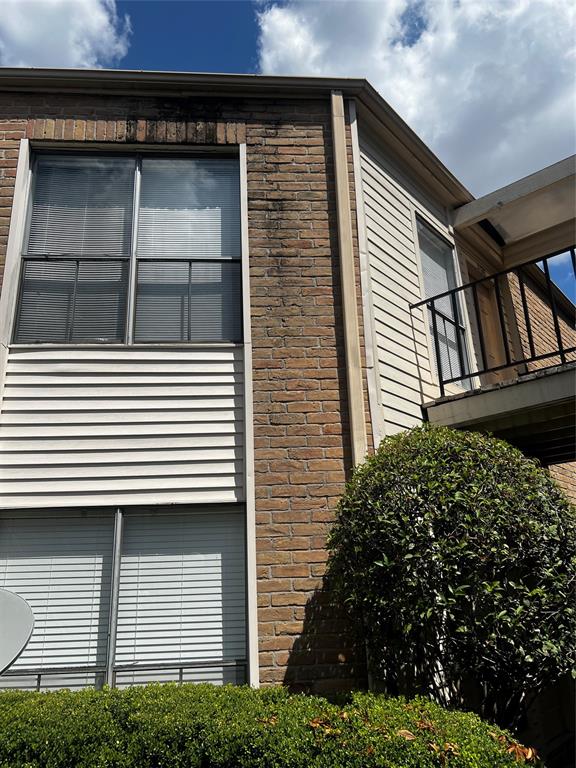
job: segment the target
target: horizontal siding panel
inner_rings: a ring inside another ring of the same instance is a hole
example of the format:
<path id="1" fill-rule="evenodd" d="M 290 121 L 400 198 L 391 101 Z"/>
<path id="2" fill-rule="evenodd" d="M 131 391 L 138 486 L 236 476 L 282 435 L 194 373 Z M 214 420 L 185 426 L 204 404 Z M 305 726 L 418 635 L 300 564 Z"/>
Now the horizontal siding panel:
<path id="1" fill-rule="evenodd" d="M 221 385 L 217 380 L 212 386 L 207 384 L 183 386 L 142 385 L 138 382 L 136 373 L 134 383 L 121 386 L 104 386 L 96 383 L 92 386 L 51 386 L 41 382 L 36 386 L 20 387 L 13 385 L 11 380 L 6 380 L 5 399 L 19 399 L 36 398 L 41 391 L 43 397 L 70 400 L 76 397 L 85 398 L 111 398 L 122 397 L 131 398 L 181 397 L 208 396 L 212 393 L 230 395 L 238 394 L 241 390 L 240 386 L 232 382 Z"/>
<path id="2" fill-rule="evenodd" d="M 237 346 L 157 350 L 130 346 L 122 349 L 59 347 L 10 349 L 0 426 L 0 506 L 11 508 L 114 504 L 125 503 L 227 502 L 244 500 L 243 478 L 244 456 L 243 349 Z"/>
<path id="3" fill-rule="evenodd" d="M 0 507 L 12 509 L 26 509 L 33 505 L 38 508 L 51 507 L 56 506 L 60 509 L 82 506 L 100 506 L 105 507 L 150 504 L 162 505 L 169 504 L 235 503 L 244 501 L 237 488 L 231 489 L 220 488 L 200 489 L 192 487 L 187 489 L 149 490 L 143 491 L 137 490 L 123 491 L 115 490 L 111 492 L 84 492 L 76 491 L 72 494 L 44 494 L 40 497 L 33 496 L 29 493 L 22 496 L 10 495 L 0 496 Z"/>
<path id="4" fill-rule="evenodd" d="M 140 398 L 127 396 L 123 398 L 81 398 L 41 400 L 30 398 L 21 399 L 5 398 L 3 402 L 3 413 L 30 412 L 36 411 L 46 413 L 51 411 L 64 413 L 78 411 L 94 413 L 120 411 L 129 414 L 136 412 L 153 412 L 161 409 L 167 412 L 177 412 L 178 419 L 182 412 L 193 411 L 195 406 L 198 402 L 206 402 L 202 397 L 198 400 L 184 397 L 162 398 Z M 213 392 L 213 402 L 215 407 L 221 402 L 222 398 L 232 398 L 234 395 L 223 395 Z M 237 395 L 235 404 L 241 407 L 241 395 Z"/>
<path id="5" fill-rule="evenodd" d="M 138 477 L 135 484 L 135 478 L 128 476 L 113 479 L 115 491 L 128 491 L 137 485 L 138 490 L 162 490 L 169 486 L 176 489 L 183 488 L 206 489 L 215 488 L 234 489 L 241 480 L 241 476 L 231 473 L 227 475 L 211 474 L 206 478 L 200 475 L 182 476 L 166 476 L 160 473 L 158 467 L 158 477 Z M 20 480 L 9 481 L 3 478 L 2 485 L 3 495 L 7 500 L 11 494 L 18 495 L 38 493 L 53 494 L 57 493 L 92 492 L 98 493 L 101 488 L 111 482 L 111 478 L 81 478 L 76 477 L 64 480 L 46 479 L 34 480 L 28 479 L 24 482 Z"/>
<path id="6" fill-rule="evenodd" d="M 241 468 L 241 462 L 227 461 L 208 462 L 198 461 L 194 463 L 188 462 L 175 463 L 171 462 L 164 462 L 139 463 L 130 466 L 113 464 L 108 464 L 105 469 L 107 477 L 156 477 L 160 472 L 162 477 L 193 476 L 235 476 Z M 49 465 L 44 464 L 34 466 L 4 466 L 1 471 L 1 480 L 8 482 L 23 480 L 30 482 L 56 479 L 61 480 L 69 480 L 73 478 L 87 479 L 98 479 L 102 472 L 101 466 L 91 464 L 70 466 L 69 464 Z"/>
<path id="7" fill-rule="evenodd" d="M 239 408 L 234 409 L 234 403 L 229 400 L 227 407 L 220 407 L 209 411 L 201 408 L 196 409 L 191 407 L 184 411 L 169 410 L 165 411 L 104 411 L 90 412 L 90 424 L 97 424 L 113 423 L 118 424 L 126 422 L 133 424 L 140 424 L 178 421 L 180 423 L 200 421 L 226 421 L 236 418 L 241 418 L 243 411 Z M 44 412 L 41 408 L 40 411 L 8 411 L 0 415 L 0 424 L 7 425 L 42 425 L 86 424 L 86 411 L 52 411 Z M 214 402 L 206 401 L 206 407 L 215 406 Z"/>
<path id="8" fill-rule="evenodd" d="M 164 435 L 185 435 L 212 434 L 233 434 L 238 427 L 240 419 L 235 422 L 233 411 L 228 419 L 213 418 L 208 414 L 201 412 L 196 420 L 185 423 L 167 423 L 163 422 L 158 425 L 151 423 L 139 424 L 119 423 L 114 426 L 114 438 L 137 436 L 154 436 L 159 426 Z M 91 437 L 110 437 L 110 424 L 89 424 L 70 425 L 62 424 L 17 425 L 3 426 L 1 432 L 4 439 L 0 444 L 10 446 L 9 438 L 30 438 L 85 438 L 88 429 Z"/>
<path id="9" fill-rule="evenodd" d="M 111 364 L 119 364 L 134 365 L 143 361 L 155 361 L 160 364 L 177 363 L 198 363 L 215 362 L 232 363 L 241 367 L 242 349 L 239 345 L 223 345 L 190 347 L 185 345 L 177 345 L 170 347 L 154 345 L 136 345 L 128 347 L 120 345 L 66 347 L 58 345 L 50 345 L 39 347 L 12 347 L 11 359 L 8 364 L 19 362 L 43 361 L 70 364 L 74 365 L 82 361 L 101 361 Z M 69 353 L 74 352 L 73 356 Z"/>
<path id="10" fill-rule="evenodd" d="M 199 435 L 175 436 L 159 436 L 128 437 L 119 439 L 112 434 L 102 439 L 97 439 L 88 435 L 83 438 L 72 439 L 68 438 L 53 439 L 45 438 L 31 438 L 23 440 L 10 440 L 0 441 L 0 463 L 2 463 L 4 450 L 8 453 L 15 452 L 42 451 L 68 452 L 68 459 L 72 458 L 69 452 L 92 450 L 105 450 L 116 451 L 126 449 L 164 449 L 208 446 L 212 447 L 224 445 L 231 446 L 240 445 L 239 438 L 233 431 L 231 426 L 229 434 L 215 434 L 205 432 Z M 51 457 L 47 457 L 47 463 L 51 462 Z"/>
<path id="11" fill-rule="evenodd" d="M 412 220 L 414 210 L 444 234 L 448 234 L 443 209 L 432 202 L 365 136 L 360 136 L 362 188 L 369 260 L 377 360 L 382 403 L 387 434 L 393 434 L 418 424 L 422 419 L 421 404 L 436 394 L 431 372 L 431 358 L 423 312 L 410 312 L 410 305 L 422 299 L 415 236 Z"/>
<path id="12" fill-rule="evenodd" d="M 211 448 L 203 447 L 184 450 L 170 448 L 154 451 L 146 447 L 140 450 L 118 450 L 115 446 L 114 450 L 100 451 L 74 451 L 74 466 L 97 464 L 108 465 L 107 473 L 112 465 L 122 469 L 131 464 L 146 466 L 156 464 L 161 465 L 165 462 L 201 462 L 207 460 L 232 460 L 243 461 L 243 449 L 241 445 Z M 2 463 L 4 467 L 16 467 L 33 468 L 37 466 L 44 467 L 59 465 L 70 466 L 70 455 L 66 452 L 55 453 L 50 455 L 49 460 L 44 452 L 26 452 L 25 457 L 20 453 L 7 453 L 2 455 Z"/>

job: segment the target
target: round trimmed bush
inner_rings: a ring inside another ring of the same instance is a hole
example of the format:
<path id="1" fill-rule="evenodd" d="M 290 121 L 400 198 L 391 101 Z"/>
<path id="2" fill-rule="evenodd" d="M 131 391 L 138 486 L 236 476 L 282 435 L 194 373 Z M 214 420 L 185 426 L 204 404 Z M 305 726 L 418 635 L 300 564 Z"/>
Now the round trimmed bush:
<path id="1" fill-rule="evenodd" d="M 425 426 L 384 439 L 376 453 L 356 469 L 341 501 L 329 544 L 331 551 L 329 569 L 337 595 L 349 606 L 366 640 L 371 671 L 388 691 L 407 694 L 424 693 L 449 706 L 467 706 L 508 727 L 517 723 L 526 700 L 576 666 L 576 514 L 546 470 L 506 443 L 482 434 Z"/>

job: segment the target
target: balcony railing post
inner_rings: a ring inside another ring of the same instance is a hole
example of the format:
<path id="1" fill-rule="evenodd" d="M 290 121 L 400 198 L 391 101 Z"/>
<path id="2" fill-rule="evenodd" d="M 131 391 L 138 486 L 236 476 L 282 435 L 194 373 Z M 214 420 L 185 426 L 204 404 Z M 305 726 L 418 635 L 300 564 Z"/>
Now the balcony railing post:
<path id="1" fill-rule="evenodd" d="M 499 274 L 494 277 L 494 282 L 498 314 L 501 333 L 507 367 L 511 365 L 511 360 L 506 323 L 503 310 L 502 297 L 499 282 Z"/>
<path id="2" fill-rule="evenodd" d="M 559 353 L 562 364 L 566 363 L 566 357 L 564 352 L 563 343 L 556 304 L 552 287 L 548 263 L 548 257 L 545 257 L 542 261 L 543 265 L 543 269 L 546 281 L 546 285 L 552 313 L 554 327 L 558 345 Z"/>
<path id="3" fill-rule="evenodd" d="M 476 283 L 472 283 L 472 289 L 473 301 L 478 331 L 478 337 L 480 348 L 480 352 L 482 364 L 482 369 L 487 369 L 487 360 L 486 356 L 485 343 L 480 310 Z"/>
<path id="4" fill-rule="evenodd" d="M 522 271 L 520 267 L 516 273 L 518 278 L 524 317 L 525 321 L 527 335 L 531 357 L 535 357 L 536 355 L 533 339 L 531 324 L 527 300 L 526 296 L 524 280 L 522 276 Z"/>
<path id="5" fill-rule="evenodd" d="M 460 321 L 458 303 L 459 303 L 455 291 L 451 295 L 451 304 L 455 322 L 455 331 L 456 341 L 460 375 L 463 378 L 465 374 L 465 367 L 464 354 L 460 330 Z"/>
<path id="6" fill-rule="evenodd" d="M 440 350 L 440 346 L 439 342 L 437 324 L 435 304 L 435 300 L 431 299 L 431 307 L 429 303 L 428 305 L 431 313 L 433 337 L 437 366 L 440 393 L 440 397 L 444 397 L 444 392 L 445 394 Z"/>

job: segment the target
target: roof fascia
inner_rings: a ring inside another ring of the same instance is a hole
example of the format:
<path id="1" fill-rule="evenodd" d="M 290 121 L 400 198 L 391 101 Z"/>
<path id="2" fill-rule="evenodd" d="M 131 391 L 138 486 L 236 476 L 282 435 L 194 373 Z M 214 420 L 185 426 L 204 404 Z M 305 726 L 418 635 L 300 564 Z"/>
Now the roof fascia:
<path id="1" fill-rule="evenodd" d="M 341 91 L 345 98 L 355 98 L 360 108 L 359 115 L 371 121 L 377 133 L 445 206 L 450 207 L 462 205 L 474 199 L 470 192 L 455 178 L 435 155 L 365 79 L 352 78 L 297 77 L 283 76 L 193 73 L 183 72 L 148 72 L 144 71 L 34 68 L 2 68 L 0 72 L 0 90 L 26 92 L 89 93 L 124 95 L 138 94 L 180 97 L 200 96 L 207 97 L 230 97 L 301 98 L 330 97 L 332 90 Z"/>

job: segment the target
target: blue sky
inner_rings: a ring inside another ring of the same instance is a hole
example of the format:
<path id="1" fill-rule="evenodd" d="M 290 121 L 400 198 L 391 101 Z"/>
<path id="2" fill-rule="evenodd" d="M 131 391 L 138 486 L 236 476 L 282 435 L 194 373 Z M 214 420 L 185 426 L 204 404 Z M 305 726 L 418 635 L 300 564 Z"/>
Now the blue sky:
<path id="1" fill-rule="evenodd" d="M 118 15 L 129 14 L 132 29 L 131 40 L 126 56 L 122 59 L 121 66 L 128 69 L 148 69 L 209 72 L 254 73 L 259 72 L 258 47 L 258 28 L 255 4 L 236 0 L 214 0 L 210 2 L 185 2 L 181 0 L 122 0 L 117 3 Z"/>
<path id="2" fill-rule="evenodd" d="M 576 90 L 574 86 L 574 61 L 576 57 L 576 3 L 572 0 L 253 0 L 1 0 L 0 27 L 0 66 L 113 67 L 132 69 L 366 77 L 472 193 L 479 197 L 576 152 Z M 576 288 L 566 260 L 551 271 L 565 292 L 576 298 Z"/>

